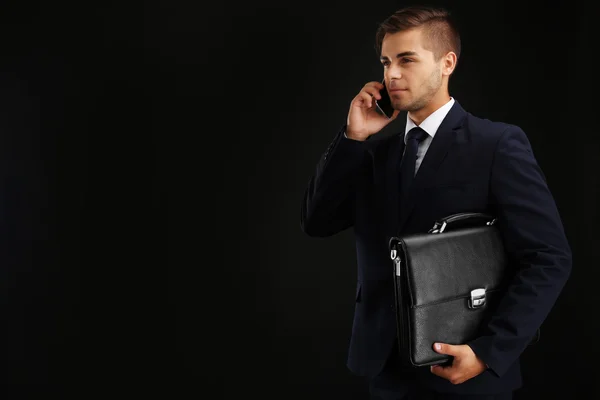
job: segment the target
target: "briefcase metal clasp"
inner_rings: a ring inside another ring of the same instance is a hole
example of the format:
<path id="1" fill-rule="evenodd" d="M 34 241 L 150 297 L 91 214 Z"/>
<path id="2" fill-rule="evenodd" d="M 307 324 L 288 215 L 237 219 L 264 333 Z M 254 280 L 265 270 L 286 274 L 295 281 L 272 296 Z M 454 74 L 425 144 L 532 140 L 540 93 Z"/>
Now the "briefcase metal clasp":
<path id="1" fill-rule="evenodd" d="M 474 309 L 482 307 L 485 305 L 486 297 L 486 290 L 483 288 L 479 288 L 471 291 L 469 302 L 469 308 Z"/>
<path id="2" fill-rule="evenodd" d="M 392 249 L 391 252 L 391 259 L 394 261 L 396 276 L 401 276 L 401 263 L 400 256 L 397 250 L 396 249 Z"/>

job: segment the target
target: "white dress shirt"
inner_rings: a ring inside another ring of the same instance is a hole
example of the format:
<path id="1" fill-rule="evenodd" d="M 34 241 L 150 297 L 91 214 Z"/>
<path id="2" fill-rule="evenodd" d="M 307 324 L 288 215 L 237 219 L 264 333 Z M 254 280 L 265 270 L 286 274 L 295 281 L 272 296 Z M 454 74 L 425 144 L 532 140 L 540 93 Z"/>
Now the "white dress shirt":
<path id="1" fill-rule="evenodd" d="M 415 168 L 415 175 L 417 173 L 423 159 L 440 125 L 454 104 L 455 100 L 451 97 L 449 101 L 431 114 L 418 126 L 425 131 L 429 136 L 419 143 Z M 407 113 L 407 120 L 404 139 L 406 145 L 406 134 L 417 125 L 411 120 Z M 344 131 L 344 137 L 347 137 Z"/>
<path id="2" fill-rule="evenodd" d="M 431 114 L 418 126 L 425 131 L 428 135 L 424 140 L 419 143 L 415 168 L 415 176 L 427 151 L 440 125 L 450 110 L 454 103 L 454 99 L 451 97 L 449 101 Z M 407 140 L 406 134 L 413 128 L 417 126 L 407 115 L 407 120 L 404 139 L 405 145 Z"/>

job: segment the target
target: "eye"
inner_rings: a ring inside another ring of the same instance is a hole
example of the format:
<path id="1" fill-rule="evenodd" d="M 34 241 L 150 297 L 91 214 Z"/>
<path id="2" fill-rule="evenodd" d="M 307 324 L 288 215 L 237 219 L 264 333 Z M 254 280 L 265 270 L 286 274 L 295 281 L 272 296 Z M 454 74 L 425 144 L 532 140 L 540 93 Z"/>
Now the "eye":
<path id="1" fill-rule="evenodd" d="M 387 61 L 386 61 L 382 62 L 383 67 L 384 66 L 386 66 L 390 63 Z"/>
<path id="2" fill-rule="evenodd" d="M 413 60 L 408 58 L 404 58 L 403 57 L 402 62 L 405 63 L 413 62 Z"/>

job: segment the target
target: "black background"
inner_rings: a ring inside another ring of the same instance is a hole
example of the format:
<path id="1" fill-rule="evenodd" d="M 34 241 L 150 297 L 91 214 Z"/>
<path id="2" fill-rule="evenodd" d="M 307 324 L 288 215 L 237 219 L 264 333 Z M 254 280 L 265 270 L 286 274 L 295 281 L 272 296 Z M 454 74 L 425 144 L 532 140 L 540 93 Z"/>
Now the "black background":
<path id="1" fill-rule="evenodd" d="M 3 2 L 0 17 L 0 100 L 2 340 L 4 344 L 2 382 L 19 391 L 86 399 L 100 393 L 140 395 L 163 393 L 170 398 L 236 398 L 253 395 L 269 398 L 367 398 L 365 382 L 345 369 L 353 309 L 356 263 L 351 229 L 326 239 L 311 239 L 300 231 L 300 206 L 304 190 L 319 158 L 347 116 L 349 103 L 367 81 L 381 79 L 382 70 L 373 46 L 376 25 L 407 2 L 219 2 L 154 2 L 90 4 Z M 595 165 L 599 148 L 593 109 L 597 87 L 593 58 L 598 49 L 593 39 L 591 2 L 530 3 L 521 1 L 431 2 L 448 7 L 458 21 L 464 49 L 450 84 L 450 92 L 466 110 L 478 116 L 519 125 L 527 133 L 556 200 L 573 251 L 574 269 L 565 290 L 542 328 L 541 341 L 521 356 L 525 384 L 517 398 L 557 398 L 566 393 L 596 395 L 595 299 L 597 276 L 598 176 Z"/>

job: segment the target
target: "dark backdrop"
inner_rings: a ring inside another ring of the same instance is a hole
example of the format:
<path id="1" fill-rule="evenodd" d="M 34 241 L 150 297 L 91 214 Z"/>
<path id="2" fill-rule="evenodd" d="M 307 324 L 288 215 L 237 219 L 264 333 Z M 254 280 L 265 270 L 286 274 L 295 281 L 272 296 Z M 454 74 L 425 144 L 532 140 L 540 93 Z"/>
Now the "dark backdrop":
<path id="1" fill-rule="evenodd" d="M 10 388 L 85 399 L 101 392 L 137 396 L 161 392 L 170 398 L 237 398 L 255 395 L 267 398 L 367 398 L 364 382 L 347 371 L 345 364 L 353 311 L 356 265 L 351 229 L 326 239 L 309 238 L 300 231 L 300 206 L 306 185 L 320 157 L 346 117 L 350 101 L 367 81 L 380 80 L 382 72 L 373 46 L 376 25 L 405 2 L 223 2 L 155 2 L 87 4 L 3 3 L 0 13 L 0 113 L 2 301 L 3 383 Z M 597 271 L 594 253 L 598 237 L 598 176 L 595 165 L 599 148 L 593 106 L 597 88 L 593 59 L 597 46 L 592 38 L 592 2 L 527 3 L 522 1 L 437 2 L 455 13 L 462 35 L 463 53 L 450 83 L 451 95 L 476 116 L 517 124 L 527 133 L 559 208 L 574 255 L 573 274 L 556 306 L 544 324 L 540 343 L 528 349 L 522 358 L 525 385 L 517 398 L 575 393 L 598 392 L 594 384 L 597 329 L 594 324 Z M 394 122 L 385 131 L 398 132 Z"/>

